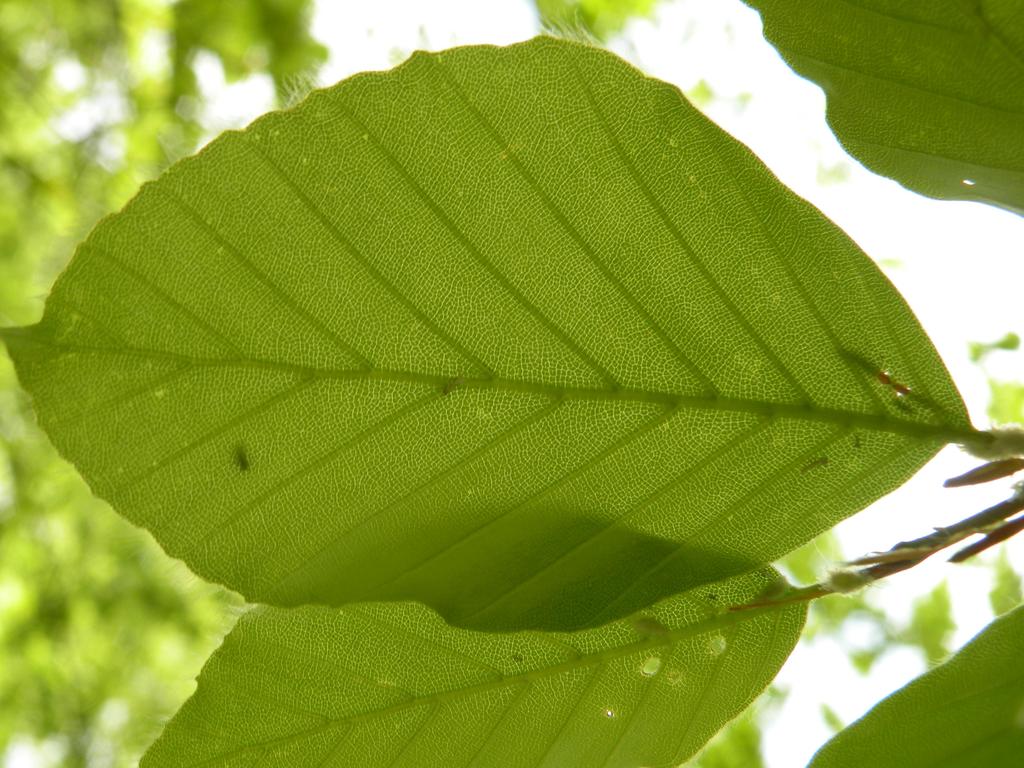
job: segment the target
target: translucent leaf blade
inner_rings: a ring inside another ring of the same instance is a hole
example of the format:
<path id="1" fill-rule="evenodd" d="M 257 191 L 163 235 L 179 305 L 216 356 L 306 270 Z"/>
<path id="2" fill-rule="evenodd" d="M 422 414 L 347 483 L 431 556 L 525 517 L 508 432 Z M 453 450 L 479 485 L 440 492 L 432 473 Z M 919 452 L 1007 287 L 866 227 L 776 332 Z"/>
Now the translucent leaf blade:
<path id="1" fill-rule="evenodd" d="M 96 227 L 54 289 L 40 325 L 4 336 L 47 432 L 98 493 L 199 573 L 259 601 L 282 605 L 410 598 L 428 603 L 456 624 L 498 629 L 593 627 L 686 588 L 758 568 L 900 485 L 945 442 L 972 438 L 960 397 L 910 310 L 869 259 L 817 211 L 782 187 L 750 153 L 692 109 L 675 88 L 645 77 L 608 52 L 544 38 L 508 48 L 473 47 L 416 56 L 395 71 L 360 75 L 216 141 L 148 186 L 123 210 Z"/>
<path id="2" fill-rule="evenodd" d="M 723 724 L 741 711 L 770 681 L 797 641 L 805 613 L 802 606 L 762 614 L 712 612 L 698 595 L 675 597 L 644 613 L 648 623 L 663 625 L 655 634 L 645 634 L 630 620 L 573 634 L 527 632 L 499 635 L 452 629 L 422 605 L 388 603 L 346 608 L 257 609 L 244 617 L 202 671 L 197 692 L 171 722 L 143 760 L 144 768 L 167 766 L 302 765 L 401 768 L 432 765 L 514 768 L 676 765 L 697 751 Z M 715 586 L 732 601 L 753 597 L 774 575 L 763 572 Z"/>

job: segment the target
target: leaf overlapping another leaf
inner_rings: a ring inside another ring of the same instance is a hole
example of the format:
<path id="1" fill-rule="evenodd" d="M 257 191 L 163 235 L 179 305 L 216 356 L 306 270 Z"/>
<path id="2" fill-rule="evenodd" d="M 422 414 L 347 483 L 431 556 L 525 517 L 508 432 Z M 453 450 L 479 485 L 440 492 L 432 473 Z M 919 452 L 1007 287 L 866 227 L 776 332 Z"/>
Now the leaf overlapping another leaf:
<path id="1" fill-rule="evenodd" d="M 202 575 L 275 605 L 418 599 L 456 624 L 486 629 L 572 629 L 603 624 L 678 591 L 758 568 L 898 486 L 944 443 L 974 437 L 957 391 L 910 310 L 868 258 L 820 213 L 782 187 L 748 151 L 705 119 L 671 86 L 646 78 L 610 53 L 542 38 L 508 48 L 472 47 L 415 56 L 395 71 L 360 75 L 216 140 L 196 157 L 178 164 L 90 234 L 53 290 L 41 324 L 4 336 L 45 428 L 99 494 Z"/>
<path id="2" fill-rule="evenodd" d="M 722 725 L 741 711 L 770 681 L 795 644 L 803 624 L 804 608 L 792 606 L 763 614 L 710 612 L 704 597 L 694 593 L 669 599 L 645 613 L 643 624 L 627 620 L 584 632 L 490 634 L 453 630 L 422 605 L 391 603 L 344 608 L 258 609 L 243 617 L 201 674 L 197 693 L 171 722 L 141 764 L 146 768 L 165 766 L 235 766 L 298 765 L 409 768 L 427 766 L 518 768 L 581 768 L 676 765 L 697 751 Z M 767 570 L 715 586 L 725 600 L 749 600 L 775 576 Z M 659 626 L 652 634 L 640 630 L 643 625 Z"/>

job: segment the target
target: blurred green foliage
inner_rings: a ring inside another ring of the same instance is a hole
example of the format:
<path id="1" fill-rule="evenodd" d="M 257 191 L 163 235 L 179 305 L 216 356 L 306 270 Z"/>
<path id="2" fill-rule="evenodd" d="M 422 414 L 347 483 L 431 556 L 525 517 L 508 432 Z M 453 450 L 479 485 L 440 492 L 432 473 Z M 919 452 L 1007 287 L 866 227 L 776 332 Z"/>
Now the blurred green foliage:
<path id="1" fill-rule="evenodd" d="M 921 648 L 930 667 L 943 661 L 949 654 L 949 643 L 956 628 L 952 615 L 952 606 L 947 582 L 943 581 L 931 592 L 915 601 L 909 625 L 896 636 L 895 640 Z"/>
<path id="2" fill-rule="evenodd" d="M 848 594 L 833 595 L 816 600 L 812 603 L 803 635 L 804 640 L 811 640 L 820 634 L 839 634 L 845 622 L 850 619 L 869 622 L 881 628 L 880 634 L 887 635 L 885 628 L 886 618 L 884 612 L 870 604 L 867 599 L 868 591 L 862 590 Z M 799 585 L 808 585 L 820 581 L 827 573 L 840 567 L 845 558 L 835 533 L 827 532 L 786 556 L 782 561 L 782 566 Z"/>
<path id="3" fill-rule="evenodd" d="M 202 49 L 218 57 L 229 81 L 262 72 L 270 76 L 282 102 L 308 90 L 327 51 L 308 35 L 312 0 L 255 0 L 248 2 L 132 0 L 0 2 L 0 325 L 36 322 L 45 294 L 77 243 L 100 217 L 119 208 L 139 187 L 173 161 L 193 151 L 203 135 L 202 98 L 191 66 Z M 16 386 L 12 367 L 5 355 L 0 360 L 0 656 L 0 764 L 15 759 L 42 766 L 131 766 L 194 687 L 193 679 L 242 604 L 238 597 L 193 578 L 182 565 L 168 559 L 147 534 L 135 529 L 94 498 L 73 469 L 61 460 L 35 425 L 28 399 Z"/>
<path id="4" fill-rule="evenodd" d="M 990 353 L 994 351 L 1001 350 L 1014 351 L 1019 349 L 1020 345 L 1020 339 L 1019 335 L 1013 332 L 1009 332 L 997 341 L 987 343 L 983 342 L 970 342 L 969 347 L 969 357 L 972 362 L 979 362 Z"/>
<path id="5" fill-rule="evenodd" d="M 266 70 L 273 78 L 279 102 L 288 103 L 309 89 L 311 77 L 327 57 L 327 49 L 311 37 L 308 31 L 312 6 L 311 0 L 264 0 L 260 2 L 212 2 L 208 0 L 180 0 L 174 7 L 173 37 L 173 96 L 176 106 L 195 98 L 198 92 L 192 60 L 196 51 L 204 48 L 218 53 L 228 81 L 235 80 Z"/>
<path id="6" fill-rule="evenodd" d="M 900 624 L 870 601 L 871 587 L 846 595 L 833 595 L 813 601 L 803 636 L 805 641 L 822 634 L 835 636 L 846 645 L 851 664 L 862 673 L 867 674 L 881 655 L 896 643 L 919 649 L 930 666 L 940 662 L 949 654 L 949 643 L 956 628 L 952 613 L 952 604 L 947 583 L 943 581 L 930 592 L 916 599 L 908 622 Z M 784 558 L 781 566 L 801 585 L 814 583 L 830 570 L 836 568 L 845 559 L 834 533 L 828 532 Z M 858 622 L 862 628 L 859 634 L 867 637 L 866 643 L 852 647 L 844 642 L 844 628 L 847 622 Z"/>
<path id="7" fill-rule="evenodd" d="M 8 750 L 14 745 L 49 742 L 63 766 L 128 766 L 156 735 L 162 723 L 191 692 L 193 675 L 229 625 L 228 607 L 238 602 L 227 593 L 194 579 L 180 564 L 170 561 L 151 540 L 92 497 L 72 468 L 58 459 L 51 447 L 32 426 L 27 401 L 12 393 L 10 365 L 3 364 L 0 450 L 6 463 L 0 523 L 0 647 L 5 663 L 0 666 L 0 745 Z"/>
<path id="8" fill-rule="evenodd" d="M 823 704 L 821 708 L 822 718 L 833 733 L 837 733 L 845 728 L 846 724 L 842 718 L 836 713 L 834 709 L 827 704 Z"/>
<path id="9" fill-rule="evenodd" d="M 652 12 L 657 0 L 535 0 L 536 5 L 542 24 L 554 30 L 570 32 L 581 32 L 603 42 L 621 31 L 628 21 L 634 17 L 647 16 Z"/>
<path id="10" fill-rule="evenodd" d="M 970 342 L 968 352 L 970 360 L 977 365 L 989 376 L 990 400 L 988 411 L 988 416 L 995 425 L 1003 424 L 1024 423 L 1024 381 L 1014 380 L 1007 381 L 994 378 L 988 373 L 986 363 L 990 355 L 1001 352 L 1016 352 L 1018 360 L 1021 341 L 1019 334 L 1011 331 L 996 341 L 990 342 Z"/>
<path id="11" fill-rule="evenodd" d="M 1002 381 L 990 379 L 989 383 L 991 396 L 988 412 L 989 417 L 995 424 L 1024 423 L 1024 383 L 1015 381 Z"/>
<path id="12" fill-rule="evenodd" d="M 689 101 L 699 109 L 704 110 L 708 107 L 715 98 L 714 92 L 710 86 L 704 79 L 700 79 L 691 89 L 687 90 L 685 94 Z"/>
<path id="13" fill-rule="evenodd" d="M 1019 605 L 1024 597 L 1022 593 L 1022 577 L 1013 569 L 1005 549 L 1000 552 L 994 564 L 993 587 L 989 596 L 991 607 L 997 616 L 1006 613 Z"/>

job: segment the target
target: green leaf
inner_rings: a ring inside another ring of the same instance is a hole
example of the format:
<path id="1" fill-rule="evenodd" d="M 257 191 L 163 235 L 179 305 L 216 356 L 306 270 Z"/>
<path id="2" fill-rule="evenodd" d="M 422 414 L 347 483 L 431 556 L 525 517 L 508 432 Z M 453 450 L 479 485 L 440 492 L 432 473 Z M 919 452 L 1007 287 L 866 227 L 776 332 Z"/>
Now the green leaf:
<path id="1" fill-rule="evenodd" d="M 486 634 L 452 629 L 425 607 L 413 604 L 371 604 L 353 608 L 258 609 L 244 616 L 202 672 L 197 692 L 175 717 L 141 763 L 145 767 L 285 765 L 382 767 L 465 766 L 505 768 L 675 765 L 695 752 L 726 722 L 734 717 L 768 684 L 797 641 L 804 614 L 803 606 L 765 612 L 710 613 L 699 595 L 671 598 L 645 613 L 644 622 L 662 626 L 653 634 L 639 630 L 640 621 L 624 621 L 573 634 L 534 633 Z M 715 585 L 735 603 L 752 598 L 775 576 L 769 571 Z"/>
<path id="2" fill-rule="evenodd" d="M 912 0 L 863 0 L 857 3 L 828 0 L 745 0 L 762 14 L 765 36 L 797 72 L 820 85 L 827 92 L 829 124 L 844 147 L 871 170 L 893 178 L 910 189 L 932 197 L 981 201 L 1024 213 L 1024 5 L 1018 0 Z"/>
<path id="3" fill-rule="evenodd" d="M 875 708 L 826 744 L 811 763 L 811 768 L 844 768 L 858 766 L 913 768 L 979 768 L 1015 768 L 1019 766 L 1024 743 L 1024 607 L 999 618 L 947 662 L 926 673 L 878 704 Z"/>
<path id="4" fill-rule="evenodd" d="M 40 325 L 4 334 L 24 386 L 33 394 L 42 425 L 100 495 L 203 576 L 236 588 L 252 601 L 284 605 L 412 598 L 427 603 L 453 622 L 470 627 L 575 629 L 624 616 L 669 594 L 763 566 L 899 485 L 947 441 L 977 438 L 949 376 L 909 309 L 872 262 L 816 210 L 781 186 L 750 153 L 695 111 L 674 87 L 649 79 L 607 51 L 543 38 L 507 48 L 471 47 L 415 56 L 392 72 L 360 75 L 222 138 L 173 168 L 90 234 L 53 290 Z M 883 368 L 912 392 L 898 397 Z"/>

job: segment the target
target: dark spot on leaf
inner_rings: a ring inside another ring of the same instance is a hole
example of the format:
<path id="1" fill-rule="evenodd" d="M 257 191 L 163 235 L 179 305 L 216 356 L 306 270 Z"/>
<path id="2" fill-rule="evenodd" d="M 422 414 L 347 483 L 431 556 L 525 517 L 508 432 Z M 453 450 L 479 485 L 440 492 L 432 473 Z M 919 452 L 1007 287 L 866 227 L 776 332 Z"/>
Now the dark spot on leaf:
<path id="1" fill-rule="evenodd" d="M 445 384 L 442 390 L 442 395 L 447 396 L 465 380 L 460 376 L 458 377 L 454 377 Z"/>
<path id="2" fill-rule="evenodd" d="M 821 456 L 811 461 L 804 466 L 801 471 L 803 472 L 807 472 L 817 468 L 826 467 L 829 463 L 829 458 L 826 456 Z"/>
<path id="3" fill-rule="evenodd" d="M 897 398 L 895 401 L 896 406 L 901 410 L 907 413 L 913 412 L 913 409 L 910 403 L 907 402 L 905 397 L 901 396 L 897 396 Z"/>
<path id="4" fill-rule="evenodd" d="M 251 465 L 249 457 L 244 446 L 240 444 L 236 446 L 234 453 L 234 463 L 240 471 L 245 472 L 249 470 Z"/>

